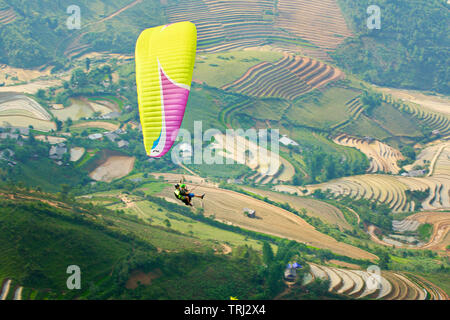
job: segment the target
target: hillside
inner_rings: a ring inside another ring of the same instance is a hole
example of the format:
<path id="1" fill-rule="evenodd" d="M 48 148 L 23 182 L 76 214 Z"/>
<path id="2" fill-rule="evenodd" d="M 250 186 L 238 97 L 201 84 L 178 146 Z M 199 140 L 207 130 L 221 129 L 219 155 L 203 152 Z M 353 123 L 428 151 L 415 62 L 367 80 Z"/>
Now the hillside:
<path id="1" fill-rule="evenodd" d="M 250 278 L 256 275 L 255 265 L 240 262 L 240 258 L 224 257 L 212 254 L 215 244 L 162 227 L 154 226 L 113 211 L 98 207 L 76 205 L 50 198 L 49 195 L 34 193 L 29 194 L 18 192 L 9 195 L 6 190 L 1 191 L 1 243 L 2 261 L 8 262 L 0 264 L 0 279 L 12 279 L 14 286 L 23 286 L 22 299 L 96 299 L 138 297 L 143 294 L 142 290 L 135 291 L 127 288 L 136 276 L 154 275 L 150 289 L 153 295 L 160 295 L 163 289 L 165 299 L 187 299 L 191 298 L 206 299 L 223 299 L 234 293 L 247 297 L 262 291 L 260 286 Z M 82 269 L 82 291 L 71 291 L 66 289 L 67 267 L 74 264 Z M 156 248 L 153 244 L 158 237 L 165 238 L 166 243 L 184 243 L 177 251 L 170 250 L 165 253 L 157 253 L 166 250 L 164 246 Z M 205 269 L 209 271 L 210 286 L 196 289 L 196 279 Z M 192 288 L 190 292 L 185 291 L 181 292 L 171 289 L 171 284 L 174 280 L 180 285 Z M 215 265 L 221 265 L 219 278 Z M 224 273 L 228 267 L 231 273 L 224 277 Z M 233 281 L 237 281 L 235 286 L 229 286 Z M 142 234 L 152 235 L 149 239 Z M 240 272 L 231 272 L 237 268 Z"/>
<path id="2" fill-rule="evenodd" d="M 366 21 L 370 16 L 366 13 L 367 8 L 374 3 L 366 0 L 358 2 L 358 7 L 350 0 L 338 0 L 340 5 L 356 37 L 347 39 L 338 49 L 334 57 L 340 66 L 362 77 L 363 79 L 379 85 L 440 92 L 446 94 L 450 93 L 449 81 L 447 69 L 450 61 L 447 47 L 449 43 L 449 32 L 450 10 L 448 2 L 443 0 L 421 1 L 380 1 L 376 4 L 381 8 L 381 29 L 368 29 Z"/>

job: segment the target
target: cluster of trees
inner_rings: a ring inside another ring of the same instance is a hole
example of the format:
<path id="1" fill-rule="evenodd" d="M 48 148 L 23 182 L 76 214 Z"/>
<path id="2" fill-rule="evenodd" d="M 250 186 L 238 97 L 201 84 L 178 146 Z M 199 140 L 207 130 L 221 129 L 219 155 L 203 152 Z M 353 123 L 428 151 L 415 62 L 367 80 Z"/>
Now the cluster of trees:
<path id="1" fill-rule="evenodd" d="M 355 210 L 359 215 L 362 221 L 362 222 L 375 225 L 384 231 L 388 232 L 392 232 L 392 221 L 393 219 L 391 215 L 392 211 L 387 204 L 382 203 L 378 203 L 364 198 L 356 200 L 347 196 L 340 198 L 340 202 L 345 205 Z"/>
<path id="2" fill-rule="evenodd" d="M 369 165 L 369 161 L 366 156 L 357 157 L 351 161 L 340 156 L 324 152 L 319 148 L 315 148 L 311 150 L 304 150 L 303 154 L 307 167 L 308 177 L 298 174 L 294 176 L 294 185 L 301 185 L 324 182 L 341 177 L 362 174 L 364 174 Z"/>
<path id="3" fill-rule="evenodd" d="M 10 64 L 16 67 L 32 68 L 48 64 L 54 65 L 56 70 L 63 69 L 69 62 L 64 53 L 71 45 L 76 36 L 80 34 L 78 30 L 70 30 L 66 23 L 68 18 L 67 9 L 70 4 L 57 2 L 50 0 L 32 1 L 14 0 L 2 1 L 0 3 L 0 7 L 14 10 L 16 18 L 13 22 L 3 26 L 0 30 L 0 63 Z M 133 53 L 136 39 L 143 26 L 153 26 L 165 24 L 168 20 L 163 13 L 159 1 L 148 1 L 131 8 L 120 15 L 120 19 L 115 19 L 114 23 L 107 21 L 98 24 L 94 24 L 88 32 L 82 35 L 79 45 L 87 45 L 89 50 L 104 51 L 129 54 Z M 123 0 L 111 0 L 106 3 L 100 0 L 80 0 L 75 4 L 80 7 L 82 26 L 99 20 L 104 17 L 104 13 L 113 13 L 125 5 Z"/>
<path id="4" fill-rule="evenodd" d="M 365 90 L 362 95 L 361 97 L 361 101 L 364 105 L 365 111 L 368 115 L 371 115 L 373 110 L 377 107 L 380 106 L 383 101 L 382 94 L 376 92 L 372 90 Z"/>
<path id="5" fill-rule="evenodd" d="M 410 88 L 435 91 L 448 94 L 450 90 L 449 72 L 450 58 L 448 54 L 448 24 L 441 22 L 450 20 L 449 4 L 443 0 L 415 1 L 400 0 L 396 1 L 380 0 L 375 4 L 381 8 L 381 29 L 369 29 L 366 24 L 369 17 L 366 10 L 373 2 L 369 0 L 358 1 L 357 5 L 351 0 L 338 0 L 356 34 L 355 38 L 350 38 L 339 48 L 334 56 L 339 65 L 361 76 L 366 80 L 380 85 Z"/>

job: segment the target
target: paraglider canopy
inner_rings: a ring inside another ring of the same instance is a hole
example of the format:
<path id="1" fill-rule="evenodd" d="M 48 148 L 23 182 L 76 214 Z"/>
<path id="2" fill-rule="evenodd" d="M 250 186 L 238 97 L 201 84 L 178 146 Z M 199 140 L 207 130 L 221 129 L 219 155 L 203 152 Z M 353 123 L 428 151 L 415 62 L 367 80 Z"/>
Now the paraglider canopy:
<path id="1" fill-rule="evenodd" d="M 142 32 L 137 41 L 135 54 L 136 62 L 136 78 L 139 108 L 145 148 L 148 156 L 158 158 L 164 156 L 172 147 L 176 138 L 183 119 L 191 85 L 197 45 L 197 33 L 195 25 L 189 22 L 181 22 L 148 29 Z"/>

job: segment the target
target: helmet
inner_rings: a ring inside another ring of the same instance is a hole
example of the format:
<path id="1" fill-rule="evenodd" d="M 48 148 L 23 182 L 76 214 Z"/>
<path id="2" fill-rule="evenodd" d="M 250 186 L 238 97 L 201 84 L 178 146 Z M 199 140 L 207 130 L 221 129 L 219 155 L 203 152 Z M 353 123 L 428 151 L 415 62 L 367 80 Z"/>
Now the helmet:
<path id="1" fill-rule="evenodd" d="M 180 186 L 181 185 L 177 184 L 176 183 L 175 188 L 179 188 Z"/>
<path id="2" fill-rule="evenodd" d="M 181 184 L 181 188 L 185 188 L 187 186 L 185 184 Z"/>

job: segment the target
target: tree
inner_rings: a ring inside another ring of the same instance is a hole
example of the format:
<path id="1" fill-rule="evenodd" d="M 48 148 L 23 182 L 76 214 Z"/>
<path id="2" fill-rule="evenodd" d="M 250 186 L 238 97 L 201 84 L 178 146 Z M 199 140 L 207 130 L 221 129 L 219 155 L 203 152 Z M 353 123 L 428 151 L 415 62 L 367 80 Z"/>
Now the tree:
<path id="1" fill-rule="evenodd" d="M 270 265 L 274 258 L 274 254 L 272 248 L 268 242 L 266 241 L 264 241 L 262 251 L 263 249 L 263 260 L 266 265 Z"/>
<path id="2" fill-rule="evenodd" d="M 88 78 L 85 72 L 81 69 L 77 69 L 73 71 L 70 82 L 71 86 L 75 88 L 82 88 L 87 86 L 88 84 Z"/>

